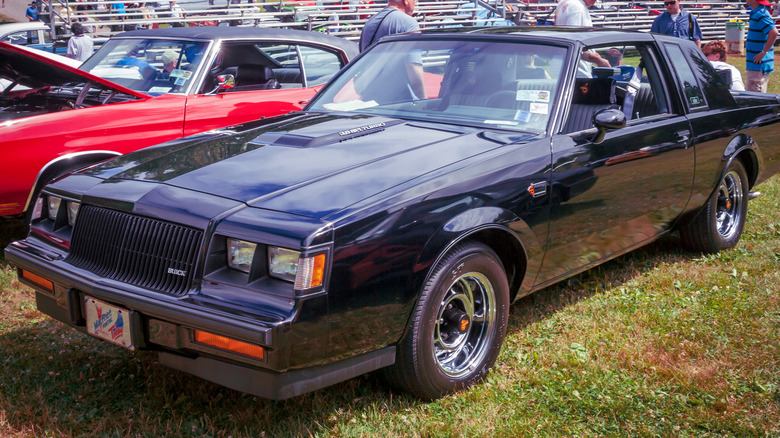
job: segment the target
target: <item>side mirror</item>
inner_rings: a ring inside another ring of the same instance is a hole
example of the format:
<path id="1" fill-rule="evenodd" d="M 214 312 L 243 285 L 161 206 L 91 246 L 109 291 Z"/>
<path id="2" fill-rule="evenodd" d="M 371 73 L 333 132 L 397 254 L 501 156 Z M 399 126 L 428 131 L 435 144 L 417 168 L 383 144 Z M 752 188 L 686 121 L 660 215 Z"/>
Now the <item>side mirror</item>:
<path id="1" fill-rule="evenodd" d="M 593 119 L 593 124 L 597 129 L 597 133 L 591 141 L 597 144 L 602 142 L 607 132 L 611 130 L 623 128 L 626 124 L 626 119 L 625 115 L 621 110 L 615 109 L 605 109 L 595 113 Z"/>
<path id="2" fill-rule="evenodd" d="M 210 94 L 228 91 L 229 90 L 235 88 L 235 78 L 233 74 L 229 74 L 216 75 L 216 87 Z"/>

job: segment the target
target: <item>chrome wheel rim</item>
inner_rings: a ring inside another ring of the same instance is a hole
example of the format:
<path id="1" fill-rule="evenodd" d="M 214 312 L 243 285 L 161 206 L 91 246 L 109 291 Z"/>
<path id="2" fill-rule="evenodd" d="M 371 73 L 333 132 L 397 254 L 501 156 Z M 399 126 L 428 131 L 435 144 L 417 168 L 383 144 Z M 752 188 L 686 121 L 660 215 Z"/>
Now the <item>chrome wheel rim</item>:
<path id="1" fill-rule="evenodd" d="M 482 363 L 490 348 L 490 340 L 494 337 L 496 314 L 495 290 L 486 276 L 476 272 L 470 272 L 462 275 L 452 282 L 443 296 L 436 317 L 433 336 L 433 353 L 437 365 L 444 374 L 454 378 L 460 377 L 471 373 Z"/>
<path id="2" fill-rule="evenodd" d="M 718 232 L 723 238 L 728 239 L 732 238 L 738 231 L 738 226 L 741 221 L 743 212 L 742 205 L 744 201 L 744 194 L 740 176 L 736 171 L 729 171 L 722 180 L 718 188 L 717 196 L 716 219 Z"/>

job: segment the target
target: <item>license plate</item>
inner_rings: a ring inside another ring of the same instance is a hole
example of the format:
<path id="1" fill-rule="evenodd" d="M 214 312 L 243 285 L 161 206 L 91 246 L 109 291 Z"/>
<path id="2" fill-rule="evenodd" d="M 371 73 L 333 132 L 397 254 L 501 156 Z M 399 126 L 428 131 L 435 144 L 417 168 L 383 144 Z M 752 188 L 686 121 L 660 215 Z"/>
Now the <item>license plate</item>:
<path id="1" fill-rule="evenodd" d="M 134 350 L 135 348 L 132 343 L 131 332 L 131 323 L 129 311 L 125 309 L 112 305 L 91 297 L 85 297 L 86 320 L 87 332 L 92 335 L 112 343 Z"/>

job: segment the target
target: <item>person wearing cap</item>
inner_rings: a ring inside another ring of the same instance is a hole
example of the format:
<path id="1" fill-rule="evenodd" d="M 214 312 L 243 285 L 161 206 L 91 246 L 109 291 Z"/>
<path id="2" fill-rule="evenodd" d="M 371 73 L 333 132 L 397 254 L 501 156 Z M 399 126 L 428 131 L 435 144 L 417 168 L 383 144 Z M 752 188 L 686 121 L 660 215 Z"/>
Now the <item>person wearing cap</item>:
<path id="1" fill-rule="evenodd" d="M 664 0 L 665 12 L 655 18 L 651 27 L 651 32 L 672 36 L 693 41 L 700 47 L 703 36 L 700 28 L 697 19 L 680 5 L 680 0 Z"/>
<path id="2" fill-rule="evenodd" d="M 745 41 L 747 80 L 747 90 L 752 91 L 766 92 L 768 84 L 768 75 L 774 71 L 774 44 L 779 34 L 768 8 L 771 4 L 768 0 L 746 0 L 746 4 L 751 8 L 748 25 L 749 27 Z"/>
<path id="3" fill-rule="evenodd" d="M 741 74 L 737 68 L 727 63 L 727 52 L 725 42 L 718 40 L 714 40 L 705 44 L 702 51 L 716 70 L 727 70 L 731 72 L 731 80 L 730 89 L 737 91 L 744 91 L 745 89 Z"/>
<path id="4" fill-rule="evenodd" d="M 76 22 L 71 25 L 71 31 L 72 35 L 68 42 L 66 54 L 68 58 L 84 61 L 92 55 L 93 51 L 93 42 L 92 38 L 84 33 L 84 29 L 82 23 Z"/>
<path id="5" fill-rule="evenodd" d="M 178 53 L 174 50 L 169 49 L 164 52 L 161 58 L 163 65 L 163 73 L 169 74 L 177 67 L 179 57 Z"/>
<path id="6" fill-rule="evenodd" d="M 39 20 L 39 16 L 38 5 L 37 1 L 34 1 L 29 4 L 29 6 L 26 10 L 26 17 L 30 21 L 37 21 Z"/>

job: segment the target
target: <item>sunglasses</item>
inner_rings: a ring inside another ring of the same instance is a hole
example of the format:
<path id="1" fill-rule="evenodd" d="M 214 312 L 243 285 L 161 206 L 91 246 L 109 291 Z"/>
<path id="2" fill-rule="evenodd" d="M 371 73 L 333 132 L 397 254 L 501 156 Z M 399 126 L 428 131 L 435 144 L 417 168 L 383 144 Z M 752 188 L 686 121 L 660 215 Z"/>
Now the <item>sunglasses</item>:
<path id="1" fill-rule="evenodd" d="M 676 0 L 674 1 L 664 1 L 664 5 L 667 6 L 673 5 L 674 4 L 678 2 Z"/>

